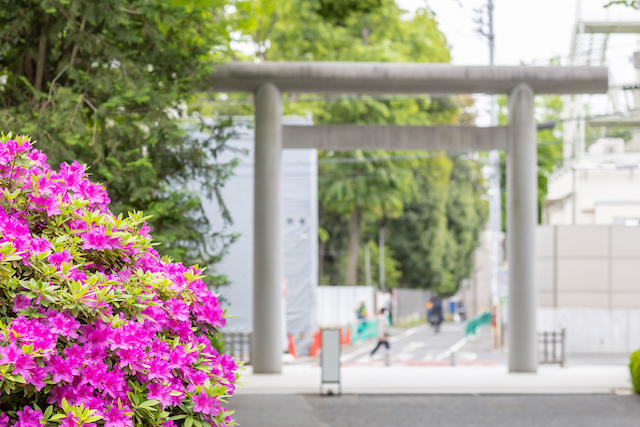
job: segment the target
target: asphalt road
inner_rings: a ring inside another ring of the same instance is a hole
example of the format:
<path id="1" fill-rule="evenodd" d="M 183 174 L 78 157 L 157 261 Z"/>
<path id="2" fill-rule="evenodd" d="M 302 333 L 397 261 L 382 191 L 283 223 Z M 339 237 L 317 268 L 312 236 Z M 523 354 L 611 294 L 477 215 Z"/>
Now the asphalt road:
<path id="1" fill-rule="evenodd" d="M 421 325 L 401 332 L 390 338 L 391 363 L 417 366 L 424 365 L 450 365 L 450 355 L 452 351 L 456 351 L 456 363 L 463 365 L 472 365 L 476 364 L 493 365 L 506 362 L 506 354 L 493 351 L 492 347 L 491 328 L 483 327 L 477 341 L 464 345 L 464 326 L 460 323 L 443 323 L 438 334 L 428 325 Z M 357 348 L 343 353 L 342 360 L 343 366 L 358 365 L 372 365 L 384 363 L 385 348 L 381 347 L 372 358 L 370 354 L 377 342 L 373 341 Z"/>
<path id="2" fill-rule="evenodd" d="M 640 423 L 640 396 L 592 395 L 535 395 L 483 396 L 464 395 L 460 396 L 352 395 L 326 397 L 291 395 L 239 395 L 231 398 L 230 405 L 236 412 L 233 417 L 241 427 L 372 427 L 377 426 L 412 427 L 434 426 L 441 427 L 635 427 Z"/>

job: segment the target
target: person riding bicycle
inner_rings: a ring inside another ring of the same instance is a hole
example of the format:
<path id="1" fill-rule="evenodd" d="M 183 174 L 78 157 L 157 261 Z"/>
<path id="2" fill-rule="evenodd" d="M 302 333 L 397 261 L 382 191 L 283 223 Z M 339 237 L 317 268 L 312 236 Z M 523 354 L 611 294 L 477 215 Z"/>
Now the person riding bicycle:
<path id="1" fill-rule="evenodd" d="M 443 320 L 443 310 L 441 298 L 437 296 L 432 299 L 428 305 L 430 306 L 428 312 L 428 320 L 430 324 L 434 327 L 434 331 L 437 333 L 439 332 L 440 326 Z"/>

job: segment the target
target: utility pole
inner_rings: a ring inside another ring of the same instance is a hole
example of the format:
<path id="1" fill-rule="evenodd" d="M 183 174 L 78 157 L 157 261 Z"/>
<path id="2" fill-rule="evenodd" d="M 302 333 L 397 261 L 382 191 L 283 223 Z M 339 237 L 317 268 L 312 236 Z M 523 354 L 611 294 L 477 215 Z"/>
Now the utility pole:
<path id="1" fill-rule="evenodd" d="M 498 272 L 500 268 L 500 241 L 499 237 L 502 231 L 502 199 L 500 179 L 500 155 L 498 150 L 489 150 L 488 157 L 490 171 L 489 186 L 489 218 L 490 240 L 491 278 L 492 307 L 497 308 L 499 304 L 498 285 Z M 494 7 L 493 0 L 488 0 L 486 7 L 488 18 L 487 27 L 485 32 L 483 16 L 484 11 L 480 10 L 481 15 L 477 22 L 479 25 L 478 33 L 486 38 L 489 46 L 489 65 L 495 65 L 495 44 L 493 22 L 493 17 Z M 490 108 L 491 126 L 499 126 L 497 96 L 492 94 Z M 496 347 L 500 340 L 498 329 L 496 332 Z"/>
<path id="2" fill-rule="evenodd" d="M 365 246 L 365 270 L 366 286 L 371 286 L 371 269 L 370 252 L 370 248 L 368 243 L 366 243 Z"/>
<path id="3" fill-rule="evenodd" d="M 379 287 L 380 291 L 385 291 L 385 252 L 384 254 L 385 248 L 385 227 L 381 227 L 379 231 Z"/>

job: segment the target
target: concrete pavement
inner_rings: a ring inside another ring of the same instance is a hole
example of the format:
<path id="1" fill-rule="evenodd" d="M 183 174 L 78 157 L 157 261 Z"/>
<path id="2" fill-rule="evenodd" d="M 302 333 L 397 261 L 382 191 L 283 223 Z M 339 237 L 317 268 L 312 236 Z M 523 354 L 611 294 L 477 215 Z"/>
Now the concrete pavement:
<path id="1" fill-rule="evenodd" d="M 508 374 L 506 366 L 394 366 L 389 367 L 381 366 L 349 366 L 341 368 L 343 394 L 544 394 L 606 394 L 629 390 L 631 385 L 627 366 L 572 366 L 565 368 L 557 366 L 541 366 L 538 374 Z M 282 375 L 260 374 L 253 374 L 250 366 L 245 370 L 240 380 L 244 384 L 235 391 L 239 394 L 318 394 L 320 387 L 320 367 L 309 364 L 304 365 L 284 365 Z M 337 391 L 337 387 L 326 385 L 326 389 L 331 388 Z"/>
<path id="2" fill-rule="evenodd" d="M 432 426 L 446 427 L 636 427 L 640 419 L 640 400 L 638 396 L 586 395 L 480 396 L 466 395 L 460 396 L 354 395 L 329 397 L 290 395 L 241 395 L 230 398 L 230 407 L 236 411 L 233 417 L 241 427 L 359 427 L 391 426 L 414 427 Z"/>

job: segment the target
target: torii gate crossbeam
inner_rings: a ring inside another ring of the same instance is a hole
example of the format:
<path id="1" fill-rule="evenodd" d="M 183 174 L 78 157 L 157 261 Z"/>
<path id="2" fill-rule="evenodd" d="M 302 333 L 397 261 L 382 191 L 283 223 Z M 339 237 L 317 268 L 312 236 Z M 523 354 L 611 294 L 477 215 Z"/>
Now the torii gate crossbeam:
<path id="1" fill-rule="evenodd" d="M 210 89 L 224 92 L 252 92 L 255 96 L 255 144 L 253 346 L 252 359 L 255 373 L 281 373 L 280 297 L 283 259 L 281 226 L 282 216 L 282 177 L 281 150 L 285 142 L 287 147 L 361 149 L 463 149 L 472 150 L 507 149 L 507 256 L 509 263 L 509 372 L 537 372 L 535 236 L 537 221 L 537 171 L 536 126 L 534 118 L 534 94 L 579 94 L 606 93 L 608 85 L 607 68 L 600 67 L 458 67 L 445 64 L 301 62 L 266 62 L 262 63 L 229 63 L 221 66 L 211 76 L 207 84 Z M 283 92 L 396 94 L 405 93 L 453 94 L 472 93 L 509 94 L 509 128 L 500 128 L 414 127 L 327 126 L 295 129 L 282 126 L 282 96 Z M 449 140 L 451 145 L 442 144 Z"/>

